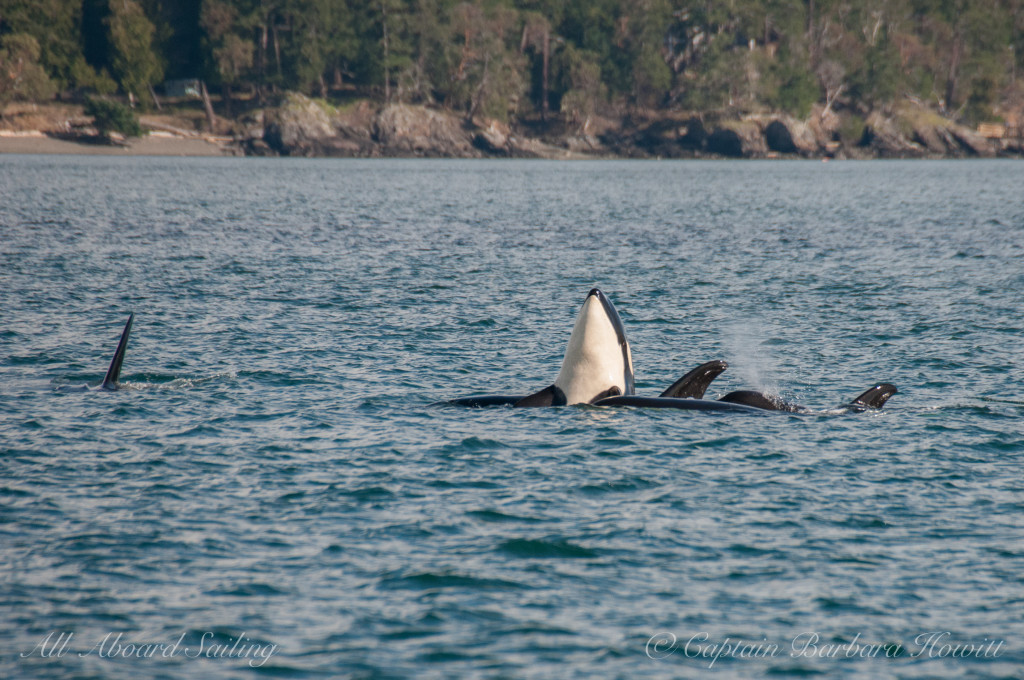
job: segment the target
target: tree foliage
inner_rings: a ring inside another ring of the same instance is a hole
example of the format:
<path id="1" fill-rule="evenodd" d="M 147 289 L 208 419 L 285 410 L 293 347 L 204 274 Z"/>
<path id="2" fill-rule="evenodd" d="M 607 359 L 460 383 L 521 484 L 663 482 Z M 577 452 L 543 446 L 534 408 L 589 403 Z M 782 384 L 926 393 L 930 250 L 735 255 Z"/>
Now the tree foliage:
<path id="1" fill-rule="evenodd" d="M 10 82 L 11 63 L 34 64 L 56 88 L 104 91 L 114 85 L 139 97 L 163 77 L 199 77 L 214 85 L 253 93 L 261 99 L 275 91 L 296 90 L 329 98 L 353 92 L 387 101 L 444 105 L 469 117 L 558 116 L 578 123 L 607 107 L 723 109 L 745 112 L 780 110 L 804 116 L 814 103 L 863 113 L 909 94 L 968 121 L 990 118 L 1003 99 L 1024 94 L 1024 0 L 560 0 L 113 0 L 0 0 L 0 39 L 6 40 L 3 64 Z M 17 96 L 44 98 L 50 90 L 22 88 Z"/>
<path id="2" fill-rule="evenodd" d="M 109 0 L 110 14 L 105 18 L 109 33 L 110 63 L 114 75 L 123 90 L 133 98 L 146 93 L 151 85 L 160 81 L 163 74 L 163 67 L 159 57 L 153 50 L 154 25 L 147 17 L 140 4 L 134 0 Z"/>
<path id="3" fill-rule="evenodd" d="M 27 34 L 10 34 L 0 38 L 0 103 L 6 103 L 14 99 L 33 100 L 45 99 L 52 96 L 55 90 L 53 83 L 39 62 L 41 51 L 36 38 Z"/>
<path id="4" fill-rule="evenodd" d="M 99 132 L 106 134 L 116 132 L 129 136 L 138 137 L 142 135 L 143 131 L 137 117 L 130 108 L 116 101 L 96 98 L 88 98 L 84 110 L 85 115 L 94 117 L 94 125 Z"/>

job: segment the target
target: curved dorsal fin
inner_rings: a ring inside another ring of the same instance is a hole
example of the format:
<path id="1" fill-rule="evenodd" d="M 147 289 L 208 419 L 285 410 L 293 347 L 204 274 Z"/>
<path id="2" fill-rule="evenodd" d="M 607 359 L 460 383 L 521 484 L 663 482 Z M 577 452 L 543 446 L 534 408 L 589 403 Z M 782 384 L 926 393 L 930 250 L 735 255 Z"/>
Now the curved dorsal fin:
<path id="1" fill-rule="evenodd" d="M 524 397 L 512 405 L 515 407 L 533 407 L 556 406 L 566 405 L 567 401 L 566 397 L 562 390 L 555 385 L 551 385 L 546 388 L 536 393 Z"/>
<path id="2" fill-rule="evenodd" d="M 714 360 L 705 363 L 693 369 L 679 379 L 663 392 L 659 397 L 674 398 L 694 398 L 699 399 L 703 397 L 708 386 L 715 378 L 728 368 L 727 362 L 720 360 Z"/>
<path id="3" fill-rule="evenodd" d="M 898 392 L 897 388 L 893 385 L 888 383 L 879 383 L 860 395 L 851 402 L 848 406 L 855 407 L 882 408 L 889 398 Z"/>

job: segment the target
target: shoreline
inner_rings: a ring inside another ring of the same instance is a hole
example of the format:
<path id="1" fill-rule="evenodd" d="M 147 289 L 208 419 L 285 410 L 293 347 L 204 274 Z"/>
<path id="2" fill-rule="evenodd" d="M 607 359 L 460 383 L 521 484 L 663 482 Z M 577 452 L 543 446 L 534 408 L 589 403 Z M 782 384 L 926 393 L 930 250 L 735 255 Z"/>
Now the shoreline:
<path id="1" fill-rule="evenodd" d="M 909 99 L 891 110 L 873 112 L 864 117 L 817 108 L 803 121 L 780 113 L 747 114 L 737 117 L 714 113 L 677 112 L 588 119 L 580 128 L 557 120 L 546 126 L 507 123 L 483 118 L 466 119 L 446 110 L 406 104 L 380 106 L 367 99 L 340 109 L 292 92 L 275 105 L 248 112 L 236 119 L 203 120 L 198 111 L 180 110 L 138 116 L 145 135 L 128 139 L 115 135 L 117 143 L 107 145 L 77 105 L 11 105 L 0 111 L 0 154 L 57 154 L 70 155 L 216 157 L 224 156 L 350 158 L 531 158 L 555 160 L 670 159 L 807 159 L 819 160 L 894 159 L 1024 158 L 1024 139 L 1019 128 L 992 124 L 974 129 L 941 116 Z"/>
<path id="2" fill-rule="evenodd" d="M 38 131 L 12 133 L 8 131 L 0 133 L 0 154 L 125 156 L 200 157 L 209 157 L 232 156 L 237 154 L 217 141 L 200 138 L 185 138 L 166 134 L 152 133 L 144 137 L 131 140 L 126 147 L 70 141 L 50 136 Z"/>
<path id="3" fill-rule="evenodd" d="M 131 139 L 126 146 L 110 145 L 63 139 L 40 131 L 20 131 L 0 130 L 0 155 L 53 155 L 86 156 L 163 157 L 266 157 L 265 155 L 244 153 L 238 140 L 230 137 L 196 136 L 187 137 L 162 131 L 151 131 L 145 137 Z M 675 155 L 667 156 L 651 155 L 647 156 L 583 153 L 551 147 L 531 157 L 546 160 L 768 160 L 780 161 L 795 160 L 826 162 L 840 160 L 972 160 L 989 159 L 1024 160 L 1020 154 L 997 154 L 989 156 L 947 155 L 918 155 L 892 156 L 869 154 L 834 157 L 770 153 L 760 156 L 733 157 L 714 154 Z M 426 154 L 379 149 L 377 153 L 361 154 L 305 154 L 279 157 L 411 159 L 416 158 L 450 159 L 483 158 L 528 158 L 532 156 L 520 156 L 477 154 Z"/>

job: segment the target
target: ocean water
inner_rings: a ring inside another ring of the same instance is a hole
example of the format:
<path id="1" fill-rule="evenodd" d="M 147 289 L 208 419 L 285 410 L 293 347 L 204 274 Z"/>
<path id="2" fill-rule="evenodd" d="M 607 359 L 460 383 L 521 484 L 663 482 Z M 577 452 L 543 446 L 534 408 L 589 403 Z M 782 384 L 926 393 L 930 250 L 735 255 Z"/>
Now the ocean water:
<path id="1" fill-rule="evenodd" d="M 588 162 L 106 158 L 0 156 L 0 676 L 15 678 L 764 678 L 1020 678 L 1024 666 L 1024 165 L 1013 162 Z M 699 362 L 723 358 L 731 364 L 708 393 L 760 388 L 812 407 L 813 414 L 736 414 L 586 407 L 463 409 L 433 403 L 470 394 L 533 392 L 554 380 L 579 305 L 595 285 L 614 301 L 631 341 L 638 393 L 654 395 Z M 118 392 L 68 389 L 100 383 L 129 312 L 137 314 Z M 900 391 L 881 412 L 830 411 L 879 381 L 895 382 Z"/>

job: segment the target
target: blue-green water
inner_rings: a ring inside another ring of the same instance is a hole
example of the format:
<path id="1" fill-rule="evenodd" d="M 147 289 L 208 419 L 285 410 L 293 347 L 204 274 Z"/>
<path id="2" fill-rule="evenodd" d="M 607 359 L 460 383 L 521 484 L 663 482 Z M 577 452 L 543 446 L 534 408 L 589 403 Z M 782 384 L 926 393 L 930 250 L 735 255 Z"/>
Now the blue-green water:
<path id="1" fill-rule="evenodd" d="M 685 677 L 1010 678 L 1024 670 L 1024 166 L 1013 162 L 592 163 L 4 157 L 0 161 L 0 671 L 3 677 L 681 678 Z M 813 415 L 747 415 L 583 407 L 472 410 L 430 405 L 440 399 L 477 393 L 527 393 L 553 381 L 579 304 L 595 284 L 615 302 L 631 341 L 639 393 L 654 395 L 699 362 L 720 357 L 731 364 L 708 394 L 764 388 L 823 411 Z M 137 314 L 119 392 L 60 390 L 101 380 L 129 310 Z M 825 412 L 882 379 L 901 388 L 882 412 L 843 415 Z M 699 657 L 742 641 L 763 647 Z M 953 656 L 952 644 L 974 644 L 980 652 Z"/>

